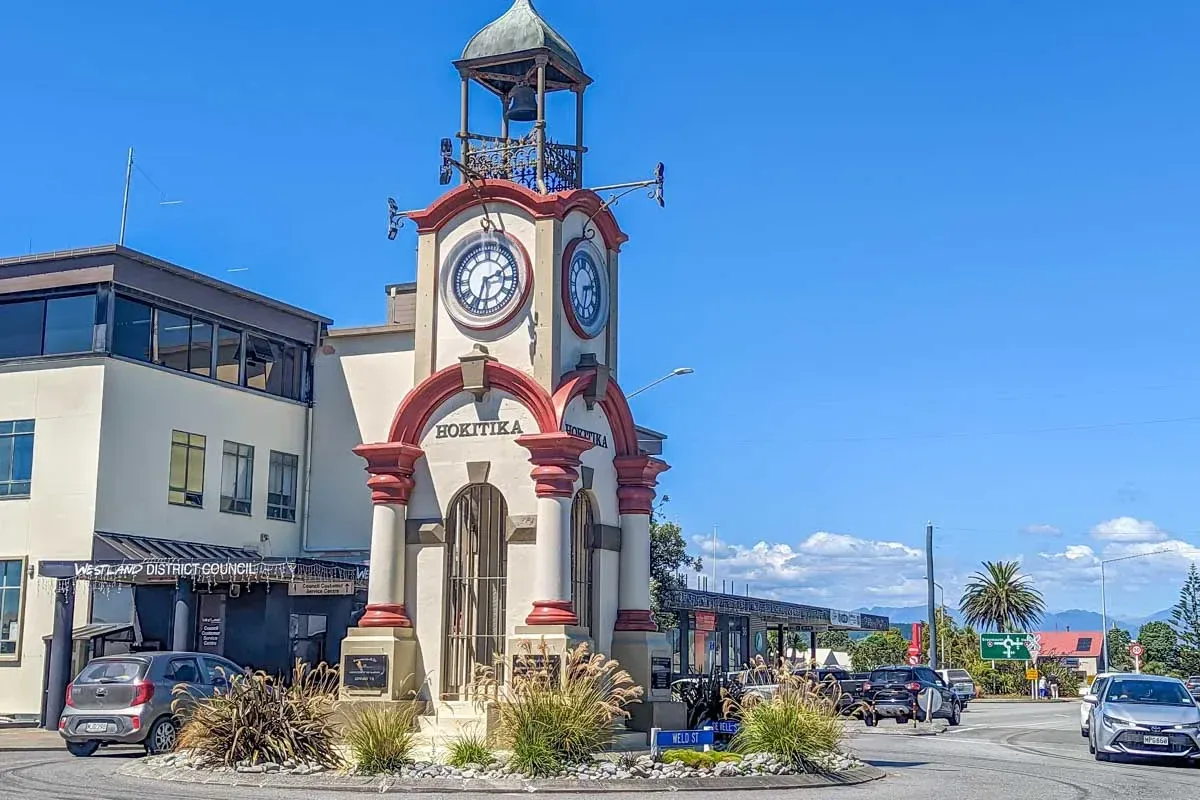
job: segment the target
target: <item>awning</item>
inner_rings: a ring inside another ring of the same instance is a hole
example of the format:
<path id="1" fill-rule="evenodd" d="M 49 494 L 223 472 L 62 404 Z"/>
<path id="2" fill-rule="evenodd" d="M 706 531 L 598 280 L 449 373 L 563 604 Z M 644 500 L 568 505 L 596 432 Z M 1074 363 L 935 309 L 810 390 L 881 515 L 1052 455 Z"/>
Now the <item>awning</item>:
<path id="1" fill-rule="evenodd" d="M 125 534 L 95 532 L 93 539 L 93 560 L 130 560 L 141 561 L 151 559 L 221 560 L 256 560 L 262 557 L 256 550 L 220 545 L 204 544 Z"/>
<path id="2" fill-rule="evenodd" d="M 369 569 L 359 564 L 319 559 L 290 557 L 264 557 L 252 549 L 104 532 L 98 532 L 94 535 L 92 559 L 76 561 L 38 561 L 38 575 L 49 578 L 85 580 L 105 583 L 140 584 L 173 583 L 183 578 L 207 585 L 276 582 L 292 584 L 335 581 L 352 582 L 355 588 L 365 588 Z"/>
<path id="3" fill-rule="evenodd" d="M 72 630 L 72 639 L 76 641 L 89 641 L 94 639 L 132 631 L 134 627 L 132 623 L 92 623 Z M 53 633 L 43 636 L 44 642 L 52 639 Z"/>

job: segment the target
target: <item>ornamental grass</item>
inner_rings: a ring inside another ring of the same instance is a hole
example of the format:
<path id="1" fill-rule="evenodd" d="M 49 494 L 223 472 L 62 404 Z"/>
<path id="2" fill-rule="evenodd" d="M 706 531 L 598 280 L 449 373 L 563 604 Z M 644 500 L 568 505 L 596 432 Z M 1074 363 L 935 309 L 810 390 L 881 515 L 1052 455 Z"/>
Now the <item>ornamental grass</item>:
<path id="1" fill-rule="evenodd" d="M 767 753 L 799 770 L 809 772 L 820 771 L 816 764 L 819 757 L 836 751 L 844 736 L 844 729 L 838 711 L 840 688 L 836 685 L 819 685 L 802 675 L 795 674 L 784 664 L 778 671 L 776 689 L 769 697 L 749 695 L 739 703 L 731 700 L 726 713 L 740 717 L 742 724 L 730 744 L 730 749 L 741 754 Z"/>

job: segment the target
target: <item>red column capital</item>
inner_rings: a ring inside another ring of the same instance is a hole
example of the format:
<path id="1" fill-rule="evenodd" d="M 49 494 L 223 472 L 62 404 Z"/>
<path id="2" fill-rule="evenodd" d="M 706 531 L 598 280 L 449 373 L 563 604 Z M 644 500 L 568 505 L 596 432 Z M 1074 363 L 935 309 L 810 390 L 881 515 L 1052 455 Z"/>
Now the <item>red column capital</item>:
<path id="1" fill-rule="evenodd" d="M 415 445 L 399 443 L 380 443 L 376 444 L 362 444 L 352 451 L 367 462 L 366 471 L 371 474 L 367 484 L 371 491 L 372 502 L 377 505 L 407 505 L 415 484 L 414 475 L 416 461 L 424 455 L 423 450 Z"/>
<path id="2" fill-rule="evenodd" d="M 572 497 L 574 493 L 574 484 L 579 479 L 580 456 L 594 445 L 591 441 L 563 432 L 523 435 L 515 441 L 530 452 L 530 461 L 534 466 L 531 475 L 535 482 L 535 489 L 537 497 Z"/>
<path id="3" fill-rule="evenodd" d="M 665 462 L 647 455 L 619 456 L 613 460 L 617 473 L 619 510 L 621 514 L 652 514 L 657 476 L 670 468 Z"/>

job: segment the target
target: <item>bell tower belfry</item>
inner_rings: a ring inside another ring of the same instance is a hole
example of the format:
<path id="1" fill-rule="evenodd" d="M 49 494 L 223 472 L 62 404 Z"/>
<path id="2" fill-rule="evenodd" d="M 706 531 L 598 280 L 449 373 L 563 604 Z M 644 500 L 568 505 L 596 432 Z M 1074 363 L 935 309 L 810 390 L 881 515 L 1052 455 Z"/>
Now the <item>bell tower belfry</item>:
<path id="1" fill-rule="evenodd" d="M 593 80 L 585 73 L 577 53 L 538 13 L 529 0 L 516 0 L 510 10 L 478 32 L 467 44 L 460 59 L 454 63 L 462 78 L 461 123 L 458 135 L 463 181 L 471 174 L 481 178 L 510 180 L 543 195 L 584 188 L 584 93 Z M 546 112 L 548 95 L 566 90 L 575 94 L 575 133 L 573 142 L 556 142 L 548 136 Z M 471 83 L 477 84 L 496 96 L 502 107 L 500 136 L 475 133 L 471 123 Z M 513 137 L 517 129 L 528 126 L 524 133 Z"/>

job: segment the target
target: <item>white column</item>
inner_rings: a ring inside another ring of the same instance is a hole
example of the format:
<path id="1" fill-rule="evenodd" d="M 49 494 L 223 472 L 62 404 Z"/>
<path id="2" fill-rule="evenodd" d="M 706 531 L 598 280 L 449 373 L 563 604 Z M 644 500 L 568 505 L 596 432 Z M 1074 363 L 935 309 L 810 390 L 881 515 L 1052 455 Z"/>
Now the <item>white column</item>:
<path id="1" fill-rule="evenodd" d="M 538 497 L 537 502 L 538 511 L 535 550 L 536 567 L 535 578 L 535 599 L 556 601 L 569 599 L 569 586 L 563 565 L 569 565 L 570 554 L 569 546 L 564 537 L 564 504 L 569 514 L 569 499 L 557 497 Z"/>
<path id="2" fill-rule="evenodd" d="M 621 514 L 621 524 L 622 538 L 619 562 L 620 566 L 618 600 L 618 610 L 650 610 L 650 518 L 647 514 L 633 513 Z"/>
<path id="3" fill-rule="evenodd" d="M 404 605 L 405 547 L 404 527 L 406 506 L 380 503 L 373 506 L 370 558 L 370 574 L 368 586 L 368 605 Z"/>

